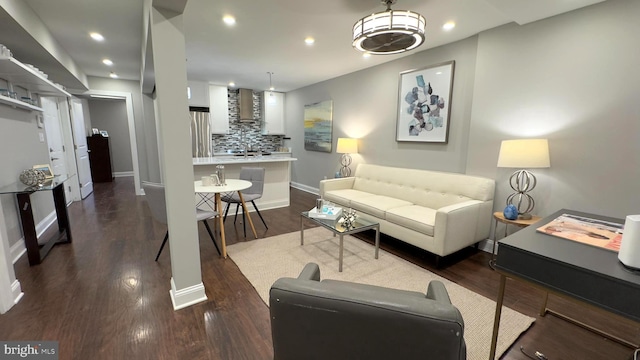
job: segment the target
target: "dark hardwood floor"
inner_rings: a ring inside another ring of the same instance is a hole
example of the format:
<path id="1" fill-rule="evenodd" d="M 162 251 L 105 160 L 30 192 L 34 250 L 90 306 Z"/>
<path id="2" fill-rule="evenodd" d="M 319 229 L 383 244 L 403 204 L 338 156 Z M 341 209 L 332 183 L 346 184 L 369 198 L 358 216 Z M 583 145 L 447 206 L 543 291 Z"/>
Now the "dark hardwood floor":
<path id="1" fill-rule="evenodd" d="M 41 265 L 30 267 L 25 255 L 15 264 L 16 274 L 25 295 L 21 301 L 0 318 L 0 340 L 57 340 L 60 345 L 60 359 L 269 359 L 273 357 L 268 309 L 231 259 L 220 259 L 203 226 L 199 225 L 203 281 L 208 301 L 177 311 L 173 310 L 169 294 L 171 273 L 169 247 L 165 248 L 157 263 L 153 260 L 167 228 L 152 221 L 143 197 L 135 197 L 132 178 L 116 178 L 115 183 L 95 183 L 95 191 L 88 198 L 69 207 L 74 243 L 56 246 Z M 542 292 L 524 284 L 508 281 L 504 305 L 536 318 L 534 325 L 515 343 L 502 359 L 529 359 L 519 350 L 522 345 L 529 354 L 539 350 L 550 359 L 630 359 L 632 350 L 550 315 L 544 317 L 536 316 L 542 301 Z M 435 258 L 430 254 L 383 235 L 382 248 L 489 298 L 496 299 L 499 277 L 488 266 L 489 254 L 469 248 L 444 259 L 440 269 L 435 269 Z M 269 226 L 267 231 L 254 213 L 254 222 L 260 238 L 299 230 L 299 213 L 314 206 L 315 195 L 291 189 L 291 207 L 262 211 Z M 630 325 L 615 316 L 594 311 L 551 296 L 550 307 L 637 343 L 640 339 L 639 324 Z M 236 226 L 227 218 L 226 231 L 228 244 L 245 241 L 240 218 Z M 373 233 L 363 233 L 362 240 L 372 242 Z"/>

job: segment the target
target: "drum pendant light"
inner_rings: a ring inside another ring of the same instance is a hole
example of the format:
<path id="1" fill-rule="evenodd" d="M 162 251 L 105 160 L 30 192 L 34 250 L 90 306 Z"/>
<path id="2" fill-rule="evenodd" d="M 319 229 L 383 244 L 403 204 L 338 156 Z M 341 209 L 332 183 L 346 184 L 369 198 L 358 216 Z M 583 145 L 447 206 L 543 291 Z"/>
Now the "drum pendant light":
<path id="1" fill-rule="evenodd" d="M 424 17 L 418 13 L 406 10 L 392 10 L 390 5 L 395 4 L 396 0 L 382 0 L 381 3 L 387 6 L 386 11 L 372 14 L 361 19 L 356 22 L 353 27 L 353 47 L 360 51 L 372 54 L 395 54 L 414 49 L 422 44 L 425 39 L 425 31 L 426 21 Z"/>

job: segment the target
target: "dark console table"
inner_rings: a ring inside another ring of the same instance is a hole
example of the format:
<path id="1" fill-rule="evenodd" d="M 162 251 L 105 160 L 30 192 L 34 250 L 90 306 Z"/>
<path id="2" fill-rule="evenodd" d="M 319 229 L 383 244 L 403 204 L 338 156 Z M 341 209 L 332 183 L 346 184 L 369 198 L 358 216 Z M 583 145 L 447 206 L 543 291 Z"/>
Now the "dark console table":
<path id="1" fill-rule="evenodd" d="M 494 359 L 495 351 L 505 287 L 507 278 L 523 281 L 540 288 L 547 292 L 573 300 L 594 308 L 615 313 L 636 322 L 640 322 L 640 307 L 637 302 L 640 297 L 640 275 L 626 269 L 618 260 L 616 252 L 538 232 L 537 228 L 566 213 L 623 224 L 625 220 L 563 209 L 539 221 L 536 225 L 528 227 L 501 240 L 494 266 L 501 277 L 493 330 L 490 359 Z M 630 347 L 637 347 L 637 345 L 603 332 L 570 318 L 547 309 L 545 299 L 540 315 L 550 312 Z"/>
<path id="2" fill-rule="evenodd" d="M 19 182 L 0 188 L 0 194 L 15 194 L 17 198 L 21 223 L 29 262 L 30 266 L 40 264 L 44 258 L 55 244 L 62 243 L 69 243 L 72 241 L 71 230 L 66 205 L 65 192 L 62 184 L 67 180 L 67 176 L 57 176 L 40 186 L 29 187 Z M 36 231 L 31 201 L 31 194 L 40 191 L 51 191 L 53 196 L 57 218 L 59 232 L 55 235 L 40 244 L 39 244 Z"/>

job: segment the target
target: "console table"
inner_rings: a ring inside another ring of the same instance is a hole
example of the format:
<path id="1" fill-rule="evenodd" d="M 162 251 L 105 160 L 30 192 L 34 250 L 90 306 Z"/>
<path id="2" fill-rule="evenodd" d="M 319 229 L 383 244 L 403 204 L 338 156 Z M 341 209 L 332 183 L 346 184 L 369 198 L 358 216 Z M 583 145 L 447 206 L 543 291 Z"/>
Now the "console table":
<path id="1" fill-rule="evenodd" d="M 70 243 L 72 239 L 63 184 L 67 180 L 67 176 L 57 176 L 45 182 L 42 186 L 34 186 L 30 187 L 18 182 L 0 188 L 0 194 L 15 194 L 18 202 L 19 212 L 29 263 L 31 266 L 40 264 L 54 245 L 60 243 Z M 59 231 L 57 234 L 39 244 L 37 236 L 33 214 L 31 199 L 31 194 L 40 191 L 51 191 L 53 196 Z"/>
<path id="2" fill-rule="evenodd" d="M 604 310 L 615 313 L 635 322 L 640 322 L 640 307 L 637 302 L 640 297 L 640 275 L 628 271 L 618 260 L 616 252 L 570 240 L 541 233 L 536 230 L 539 226 L 529 226 L 501 240 L 494 267 L 501 276 L 494 323 L 490 359 L 494 359 L 495 351 L 505 287 L 507 278 L 523 281 L 554 294 L 600 310 Z M 541 226 L 564 214 L 571 214 L 623 224 L 625 220 L 563 209 L 537 222 Z M 560 314 L 560 317 L 582 326 L 630 347 L 637 347 L 637 345 L 605 333 Z M 546 298 L 539 315 L 553 312 L 546 308 Z"/>

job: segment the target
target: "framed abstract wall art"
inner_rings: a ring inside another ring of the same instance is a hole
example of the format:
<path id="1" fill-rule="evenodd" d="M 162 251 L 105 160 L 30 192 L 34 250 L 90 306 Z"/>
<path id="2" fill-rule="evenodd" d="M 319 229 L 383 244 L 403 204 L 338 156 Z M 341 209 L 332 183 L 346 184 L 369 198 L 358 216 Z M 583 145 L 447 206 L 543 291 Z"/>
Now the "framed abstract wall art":
<path id="1" fill-rule="evenodd" d="M 332 100 L 328 100 L 308 105 L 305 105 L 304 114 L 304 146 L 305 150 L 323 152 L 332 152 Z"/>
<path id="2" fill-rule="evenodd" d="M 455 61 L 451 61 L 415 70 L 410 70 L 400 73 L 397 118 L 396 141 L 417 142 L 447 143 L 449 127 L 454 67 Z"/>

